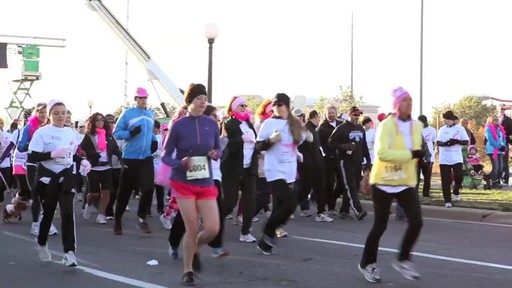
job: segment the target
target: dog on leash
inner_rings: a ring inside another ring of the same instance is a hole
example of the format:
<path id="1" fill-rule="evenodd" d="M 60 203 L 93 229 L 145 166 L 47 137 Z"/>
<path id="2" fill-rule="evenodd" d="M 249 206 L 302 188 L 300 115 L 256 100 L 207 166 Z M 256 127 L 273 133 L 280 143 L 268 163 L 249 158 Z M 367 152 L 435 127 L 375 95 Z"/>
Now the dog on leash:
<path id="1" fill-rule="evenodd" d="M 17 199 L 13 204 L 9 204 L 4 207 L 3 212 L 3 222 L 6 223 L 10 222 L 10 219 L 16 219 L 17 217 L 18 221 L 22 221 L 22 212 L 26 210 L 28 206 L 27 202 Z"/>

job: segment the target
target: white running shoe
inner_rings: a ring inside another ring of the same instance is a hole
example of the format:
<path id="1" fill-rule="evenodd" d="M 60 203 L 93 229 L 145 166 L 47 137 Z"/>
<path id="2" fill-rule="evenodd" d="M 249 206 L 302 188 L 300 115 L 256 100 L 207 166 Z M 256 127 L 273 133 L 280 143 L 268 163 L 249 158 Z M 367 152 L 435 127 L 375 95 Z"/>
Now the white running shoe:
<path id="1" fill-rule="evenodd" d="M 452 208 L 453 207 L 451 202 L 447 202 L 446 204 L 445 202 L 445 207 L 448 208 Z"/>
<path id="2" fill-rule="evenodd" d="M 165 214 L 163 214 L 158 218 L 160 218 L 160 222 L 162 223 L 164 229 L 170 230 L 172 227 L 172 226 L 171 222 L 170 217 L 166 217 Z"/>
<path id="3" fill-rule="evenodd" d="M 240 242 L 251 243 L 255 243 L 257 241 L 255 237 L 253 237 L 250 233 L 246 235 L 242 235 L 241 233 L 239 240 Z"/>
<path id="4" fill-rule="evenodd" d="M 49 235 L 52 236 L 56 235 L 58 234 L 58 230 L 57 229 L 52 222 L 49 232 Z"/>
<path id="5" fill-rule="evenodd" d="M 288 234 L 285 230 L 284 231 L 282 227 L 280 227 L 276 229 L 276 236 L 279 238 L 283 238 L 288 236 Z"/>
<path id="6" fill-rule="evenodd" d="M 76 257 L 74 252 L 72 251 L 68 251 L 64 256 L 62 261 L 64 264 L 65 265 L 69 267 L 74 267 L 78 266 L 77 263 Z"/>
<path id="7" fill-rule="evenodd" d="M 367 281 L 373 283 L 379 283 L 381 282 L 380 273 L 380 269 L 378 268 L 377 267 L 375 263 L 372 263 L 363 268 L 363 267 L 360 266 L 360 264 L 357 265 L 359 270 L 364 276 Z"/>
<path id="8" fill-rule="evenodd" d="M 324 222 L 329 223 L 334 221 L 334 219 L 329 217 L 330 216 L 327 216 L 325 212 L 321 214 L 318 214 L 315 219 L 316 222 Z"/>
<path id="9" fill-rule="evenodd" d="M 299 216 L 304 217 L 310 217 L 312 215 L 309 210 L 302 210 L 300 214 L 299 215 Z"/>
<path id="10" fill-rule="evenodd" d="M 226 216 L 226 219 L 233 219 L 233 216 L 230 214 Z"/>
<path id="11" fill-rule="evenodd" d="M 252 222 L 258 222 L 259 220 L 259 218 L 255 217 L 253 217 Z"/>
<path id="12" fill-rule="evenodd" d="M 38 236 L 39 232 L 40 222 L 32 222 L 30 234 L 34 236 Z"/>
<path id="13" fill-rule="evenodd" d="M 83 210 L 83 217 L 84 219 L 89 220 L 91 215 L 91 213 L 90 209 L 91 209 L 90 205 L 86 204 Z"/>
<path id="14" fill-rule="evenodd" d="M 243 219 L 241 215 L 233 219 L 233 225 L 235 225 L 242 226 L 243 222 Z"/>
<path id="15" fill-rule="evenodd" d="M 107 223 L 105 215 L 101 214 L 98 214 L 97 218 L 96 219 L 96 223 L 99 224 L 107 224 Z"/>
<path id="16" fill-rule="evenodd" d="M 454 195 L 454 200 L 457 201 L 461 201 L 461 199 L 460 195 Z"/>
<path id="17" fill-rule="evenodd" d="M 395 261 L 392 263 L 392 267 L 394 268 L 402 274 L 406 279 L 413 280 L 418 280 L 420 279 L 420 275 L 417 271 L 413 263 L 409 261 L 405 260 L 403 261 Z"/>
<path id="18" fill-rule="evenodd" d="M 38 255 L 40 260 L 44 262 L 50 262 L 51 260 L 51 255 L 48 250 L 48 246 L 46 245 L 43 246 L 39 245 L 38 246 Z"/>

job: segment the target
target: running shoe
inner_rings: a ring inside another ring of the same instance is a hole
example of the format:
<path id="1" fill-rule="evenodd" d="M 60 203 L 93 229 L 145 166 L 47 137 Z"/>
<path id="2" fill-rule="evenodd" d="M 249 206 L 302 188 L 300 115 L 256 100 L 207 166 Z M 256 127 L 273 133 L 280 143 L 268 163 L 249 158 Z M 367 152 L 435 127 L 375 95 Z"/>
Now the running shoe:
<path id="1" fill-rule="evenodd" d="M 342 212 L 340 213 L 339 214 L 339 218 L 345 220 L 351 220 L 355 219 L 349 214 L 351 213 L 346 212 Z"/>
<path id="2" fill-rule="evenodd" d="M 273 255 L 272 248 L 273 247 L 269 245 L 262 239 L 259 240 L 257 245 L 257 249 L 261 251 L 263 255 L 268 256 L 269 256 Z"/>
<path id="3" fill-rule="evenodd" d="M 363 220 L 368 214 L 366 210 L 364 210 L 356 214 L 357 220 Z"/>
<path id="4" fill-rule="evenodd" d="M 91 206 L 88 204 L 86 204 L 83 210 L 83 218 L 87 220 L 89 220 L 91 215 Z"/>
<path id="5" fill-rule="evenodd" d="M 38 246 L 38 255 L 40 260 L 44 262 L 50 262 L 51 260 L 51 255 L 48 250 L 48 246 L 46 245 L 43 246 L 39 245 Z"/>
<path id="6" fill-rule="evenodd" d="M 170 217 L 166 217 L 166 215 L 165 214 L 161 214 L 159 218 L 161 223 L 162 223 L 164 229 L 170 230 L 172 226 Z"/>
<path id="7" fill-rule="evenodd" d="M 189 272 L 185 272 L 183 275 L 181 284 L 184 286 L 196 286 L 195 280 L 194 277 L 194 272 L 192 271 L 187 271 Z"/>
<path id="8" fill-rule="evenodd" d="M 301 217 L 310 217 L 312 215 L 309 210 L 302 210 L 300 214 L 298 215 Z"/>
<path id="9" fill-rule="evenodd" d="M 32 222 L 30 234 L 34 236 L 38 236 L 39 232 L 40 222 Z"/>
<path id="10" fill-rule="evenodd" d="M 380 269 L 378 268 L 377 267 L 375 263 L 372 263 L 363 268 L 358 263 L 358 268 L 359 270 L 364 276 L 367 281 L 373 283 L 379 283 L 381 282 L 380 273 Z"/>
<path id="11" fill-rule="evenodd" d="M 54 224 L 52 223 L 49 231 L 49 235 L 52 236 L 53 236 L 58 234 L 58 231 Z"/>
<path id="12" fill-rule="evenodd" d="M 213 247 L 211 256 L 214 258 L 219 258 L 227 256 L 229 256 L 229 252 L 224 248 L 222 247 L 218 247 L 220 248 L 214 248 Z"/>
<path id="13" fill-rule="evenodd" d="M 169 247 L 168 252 L 171 257 L 175 260 L 179 259 L 178 258 L 178 248 L 174 249 L 173 247 L 169 245 Z"/>
<path id="14" fill-rule="evenodd" d="M 253 237 L 250 233 L 245 235 L 241 234 L 238 241 L 248 243 L 253 243 L 257 241 L 255 237 Z"/>
<path id="15" fill-rule="evenodd" d="M 148 225 L 146 221 L 141 219 L 139 219 L 139 221 L 138 226 L 141 231 L 146 234 L 151 234 L 151 230 L 150 230 Z"/>
<path id="16" fill-rule="evenodd" d="M 410 280 L 418 280 L 420 279 L 420 275 L 417 271 L 413 263 L 409 261 L 405 260 L 403 261 L 395 261 L 392 263 L 392 267 L 402 274 L 403 277 Z"/>
<path id="17" fill-rule="evenodd" d="M 96 223 L 99 224 L 107 224 L 106 217 L 102 214 L 98 214 L 97 218 L 96 219 Z"/>
<path id="18" fill-rule="evenodd" d="M 320 213 L 322 214 L 318 214 L 315 219 L 316 222 L 324 222 L 329 223 L 334 221 L 335 220 L 326 215 L 326 213 Z"/>
<path id="19" fill-rule="evenodd" d="M 68 251 L 64 256 L 62 261 L 66 266 L 70 267 L 74 267 L 78 266 L 77 263 L 76 257 L 74 252 L 72 251 Z"/>
<path id="20" fill-rule="evenodd" d="M 284 231 L 282 227 L 280 227 L 276 229 L 276 236 L 279 238 L 283 238 L 288 236 L 288 234 L 285 230 Z"/>

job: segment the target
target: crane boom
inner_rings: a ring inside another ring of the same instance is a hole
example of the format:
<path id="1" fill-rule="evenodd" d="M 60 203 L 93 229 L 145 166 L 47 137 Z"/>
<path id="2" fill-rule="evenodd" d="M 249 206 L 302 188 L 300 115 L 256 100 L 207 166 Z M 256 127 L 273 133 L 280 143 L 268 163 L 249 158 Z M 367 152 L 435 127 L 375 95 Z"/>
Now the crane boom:
<path id="1" fill-rule="evenodd" d="M 180 90 L 167 76 L 164 72 L 152 59 L 146 51 L 125 28 L 102 2 L 101 0 L 87 0 L 87 6 L 92 10 L 98 13 L 103 20 L 120 39 L 125 45 L 137 58 L 145 67 L 148 72 L 149 80 L 157 80 L 177 104 L 181 107 L 184 103 L 184 96 Z M 168 113 L 164 107 L 166 105 L 161 105 L 167 115 Z M 170 114 L 165 116 L 170 117 Z"/>

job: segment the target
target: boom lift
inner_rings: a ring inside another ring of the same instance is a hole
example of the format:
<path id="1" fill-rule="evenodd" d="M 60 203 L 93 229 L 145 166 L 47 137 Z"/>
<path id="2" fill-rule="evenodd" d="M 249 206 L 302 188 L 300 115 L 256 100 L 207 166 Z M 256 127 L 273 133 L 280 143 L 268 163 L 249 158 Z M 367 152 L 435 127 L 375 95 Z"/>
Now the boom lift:
<path id="1" fill-rule="evenodd" d="M 161 85 L 178 105 L 181 106 L 184 104 L 184 97 L 182 92 L 167 76 L 163 71 L 153 60 L 150 56 L 109 10 L 102 2 L 101 0 L 87 0 L 87 5 L 91 10 L 96 12 L 120 39 L 146 68 L 148 72 L 149 79 L 153 84 L 153 80 L 158 81 Z M 157 90 L 157 94 L 162 108 L 167 117 L 171 117 L 164 103 L 160 97 Z"/>

